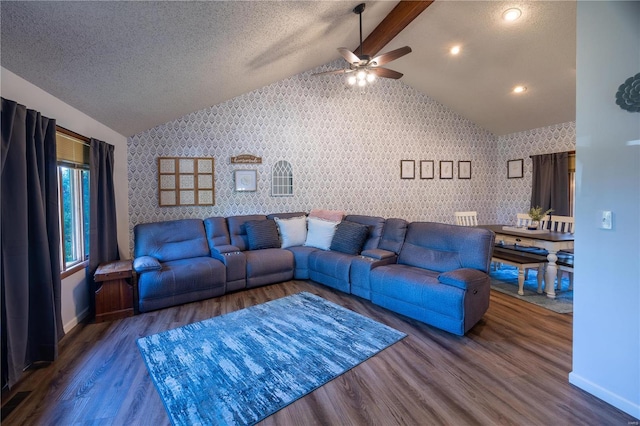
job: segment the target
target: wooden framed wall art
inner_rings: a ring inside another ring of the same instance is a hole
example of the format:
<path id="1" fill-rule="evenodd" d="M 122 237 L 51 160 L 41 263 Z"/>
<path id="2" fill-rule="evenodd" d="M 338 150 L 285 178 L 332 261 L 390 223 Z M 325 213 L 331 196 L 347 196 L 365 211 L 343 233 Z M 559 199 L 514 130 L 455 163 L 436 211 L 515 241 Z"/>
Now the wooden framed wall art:
<path id="1" fill-rule="evenodd" d="M 420 179 L 434 179 L 434 161 L 432 160 L 421 160 L 420 163 Z"/>
<path id="2" fill-rule="evenodd" d="M 401 179 L 415 179 L 415 160 L 401 160 Z"/>
<path id="3" fill-rule="evenodd" d="M 471 161 L 458 161 L 458 179 L 471 179 Z"/>
<path id="4" fill-rule="evenodd" d="M 159 203 L 160 207 L 175 206 L 189 206 L 193 205 L 206 206 L 215 205 L 214 162 L 214 158 L 196 157 L 158 157 L 158 188 Z"/>
<path id="5" fill-rule="evenodd" d="M 441 160 L 440 163 L 440 179 L 453 179 L 453 161 L 447 160 Z"/>

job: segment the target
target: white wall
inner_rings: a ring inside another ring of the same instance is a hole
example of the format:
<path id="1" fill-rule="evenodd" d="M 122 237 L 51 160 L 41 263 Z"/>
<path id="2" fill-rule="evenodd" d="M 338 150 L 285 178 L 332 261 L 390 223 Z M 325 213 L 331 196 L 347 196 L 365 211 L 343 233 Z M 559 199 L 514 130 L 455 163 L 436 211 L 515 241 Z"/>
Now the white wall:
<path id="1" fill-rule="evenodd" d="M 115 189 L 117 217 L 118 236 L 121 258 L 128 257 L 129 250 L 128 219 L 127 138 L 118 133 L 18 76 L 5 68 L 0 68 L 0 92 L 3 97 L 17 102 L 40 112 L 45 116 L 56 119 L 57 124 L 84 136 L 100 139 L 115 146 Z M 68 331 L 86 315 L 89 301 L 87 285 L 85 281 L 85 271 L 83 270 L 62 280 L 62 319 L 65 331 Z"/>
<path id="2" fill-rule="evenodd" d="M 575 273 L 574 305 L 573 369 L 569 377 L 570 382 L 640 419 L 640 114 L 623 111 L 613 102 L 618 86 L 640 70 L 640 2 L 601 2 L 579 1 L 577 12 L 577 83 L 576 156 L 577 164 L 576 227 L 579 232 L 575 249 L 579 261 Z M 613 214 L 613 230 L 598 229 L 602 210 L 611 210 Z"/>

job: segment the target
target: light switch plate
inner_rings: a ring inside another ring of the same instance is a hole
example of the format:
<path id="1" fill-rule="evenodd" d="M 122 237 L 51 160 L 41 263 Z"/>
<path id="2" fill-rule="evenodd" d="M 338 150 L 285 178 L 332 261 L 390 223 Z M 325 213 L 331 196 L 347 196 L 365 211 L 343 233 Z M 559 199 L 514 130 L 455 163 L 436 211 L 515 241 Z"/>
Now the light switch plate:
<path id="1" fill-rule="evenodd" d="M 609 230 L 612 229 L 612 212 L 610 211 L 602 211 L 602 215 L 600 228 Z"/>

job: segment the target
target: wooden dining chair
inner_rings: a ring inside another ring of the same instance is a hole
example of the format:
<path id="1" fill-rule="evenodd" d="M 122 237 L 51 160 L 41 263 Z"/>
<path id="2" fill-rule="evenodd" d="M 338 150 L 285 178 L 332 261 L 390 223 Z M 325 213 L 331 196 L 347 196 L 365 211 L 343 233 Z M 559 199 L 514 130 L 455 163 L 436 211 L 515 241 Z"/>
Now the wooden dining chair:
<path id="1" fill-rule="evenodd" d="M 561 216 L 551 215 L 549 222 L 548 229 L 553 232 L 557 232 L 574 233 L 574 218 L 570 216 Z"/>
<path id="2" fill-rule="evenodd" d="M 458 212 L 454 212 L 456 225 L 463 226 L 477 226 L 478 224 L 477 215 L 477 211 L 462 211 Z"/>
<path id="3" fill-rule="evenodd" d="M 528 213 L 516 213 L 516 227 L 528 227 L 532 220 Z M 524 276 L 525 280 L 528 280 L 528 276 L 529 270 L 533 269 L 537 270 L 539 275 L 543 270 L 538 267 L 527 267 L 524 271 Z M 541 221 L 541 226 L 543 230 L 551 216 L 547 215 Z"/>
<path id="4" fill-rule="evenodd" d="M 573 269 L 574 255 L 573 250 L 561 250 L 558 254 L 558 259 L 557 263 L 558 267 L 557 282 L 558 287 L 560 290 L 563 272 L 567 272 L 569 277 L 569 283 L 570 281 L 569 290 L 573 289 Z M 550 231 L 555 232 L 564 232 L 573 234 L 575 226 L 573 216 L 566 216 L 552 215 L 549 226 Z"/>

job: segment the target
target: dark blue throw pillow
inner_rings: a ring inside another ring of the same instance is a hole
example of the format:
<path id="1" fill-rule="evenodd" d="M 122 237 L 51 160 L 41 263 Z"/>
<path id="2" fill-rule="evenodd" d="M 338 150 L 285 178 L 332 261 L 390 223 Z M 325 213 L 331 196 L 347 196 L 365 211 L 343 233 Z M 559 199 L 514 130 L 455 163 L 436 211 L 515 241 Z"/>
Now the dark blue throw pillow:
<path id="1" fill-rule="evenodd" d="M 280 242 L 276 222 L 270 218 L 265 220 L 261 220 L 249 221 L 245 223 L 245 228 L 247 233 L 249 249 L 254 250 L 272 248 L 280 248 Z"/>
<path id="2" fill-rule="evenodd" d="M 358 223 L 347 221 L 341 221 L 338 225 L 329 250 L 341 252 L 347 254 L 356 255 L 360 254 L 368 236 L 369 230 L 367 226 Z"/>

